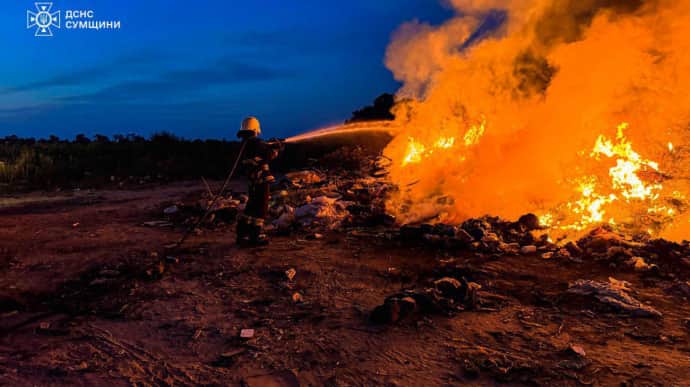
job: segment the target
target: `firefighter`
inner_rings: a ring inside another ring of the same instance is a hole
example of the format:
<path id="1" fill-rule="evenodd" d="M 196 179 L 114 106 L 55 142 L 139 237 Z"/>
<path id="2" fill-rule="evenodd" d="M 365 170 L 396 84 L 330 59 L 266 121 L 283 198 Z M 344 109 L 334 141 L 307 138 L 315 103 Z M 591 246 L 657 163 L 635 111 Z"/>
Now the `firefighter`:
<path id="1" fill-rule="evenodd" d="M 242 122 L 241 127 L 236 136 L 246 142 L 244 154 L 241 164 L 242 170 L 248 179 L 248 200 L 243 214 L 238 217 L 237 228 L 237 243 L 241 245 L 264 245 L 268 243 L 268 239 L 264 231 L 264 222 L 269 213 L 270 186 L 275 180 L 269 169 L 269 163 L 277 157 L 283 145 L 278 141 L 265 142 L 258 137 L 261 133 L 259 120 L 254 117 L 247 117 Z"/>

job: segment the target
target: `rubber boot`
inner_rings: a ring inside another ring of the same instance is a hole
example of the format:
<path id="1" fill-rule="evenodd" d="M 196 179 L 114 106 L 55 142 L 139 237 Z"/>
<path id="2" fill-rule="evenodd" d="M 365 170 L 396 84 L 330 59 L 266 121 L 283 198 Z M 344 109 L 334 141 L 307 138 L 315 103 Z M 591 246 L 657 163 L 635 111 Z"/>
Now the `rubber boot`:
<path id="1" fill-rule="evenodd" d="M 236 229 L 236 243 L 239 245 L 247 244 L 250 240 L 250 234 L 249 225 L 246 219 L 238 219 Z"/>
<path id="2" fill-rule="evenodd" d="M 263 231 L 263 227 L 260 225 L 253 224 L 249 226 L 250 232 L 249 239 L 251 244 L 255 246 L 264 246 L 270 244 L 267 235 Z"/>

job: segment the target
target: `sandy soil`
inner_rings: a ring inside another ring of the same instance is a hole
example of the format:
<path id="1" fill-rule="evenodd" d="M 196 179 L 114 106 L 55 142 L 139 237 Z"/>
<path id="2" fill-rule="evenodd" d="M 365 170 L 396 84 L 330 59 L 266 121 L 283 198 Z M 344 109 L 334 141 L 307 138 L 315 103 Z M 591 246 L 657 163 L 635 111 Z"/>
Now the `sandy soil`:
<path id="1" fill-rule="evenodd" d="M 690 331 L 682 320 L 690 316 L 688 300 L 662 290 L 673 282 L 596 262 L 577 263 L 526 256 L 490 258 L 467 254 L 452 255 L 425 247 L 404 245 L 378 230 L 332 232 L 317 240 L 308 240 L 302 235 L 276 237 L 268 248 L 236 249 L 231 225 L 218 227 L 191 237 L 183 251 L 167 262 L 162 247 L 178 239 L 183 229 L 144 227 L 143 222 L 160 219 L 161 204 L 199 193 L 199 183 L 181 183 L 139 190 L 85 192 L 48 198 L 36 195 L 23 200 L 5 200 L 0 213 L 0 385 L 238 385 L 261 386 L 379 385 L 420 386 L 445 385 L 690 385 Z M 370 324 L 368 313 L 387 296 L 403 288 L 419 286 L 450 271 L 482 284 L 483 307 L 479 310 L 419 317 L 386 327 Z M 664 314 L 662 318 L 631 318 L 564 294 L 569 282 L 580 278 L 604 280 L 611 276 L 632 282 L 640 298 Z M 255 329 L 252 339 L 239 338 L 241 329 Z M 295 281 L 287 281 L 285 270 L 295 268 Z M 303 296 L 302 304 L 292 301 L 295 291 Z M 573 352 L 572 347 L 584 350 L 584 355 Z"/>

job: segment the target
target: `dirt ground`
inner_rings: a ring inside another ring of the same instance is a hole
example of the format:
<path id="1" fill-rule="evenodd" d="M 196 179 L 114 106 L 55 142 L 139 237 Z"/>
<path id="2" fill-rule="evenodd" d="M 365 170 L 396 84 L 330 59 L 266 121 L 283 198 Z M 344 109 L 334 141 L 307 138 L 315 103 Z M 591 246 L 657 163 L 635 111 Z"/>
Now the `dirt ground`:
<path id="1" fill-rule="evenodd" d="M 690 331 L 683 320 L 690 317 L 688 300 L 663 290 L 672 282 L 597 262 L 574 262 L 529 256 L 481 257 L 473 253 L 453 254 L 427 247 L 403 245 L 392 233 L 379 230 L 348 230 L 328 233 L 322 239 L 310 240 L 305 235 L 277 236 L 269 247 L 244 249 L 235 248 L 233 227 L 223 226 L 192 236 L 182 252 L 167 260 L 162 247 L 179 239 L 183 228 L 142 226 L 143 222 L 160 219 L 160 205 L 196 193 L 203 188 L 196 182 L 129 190 L 86 192 L 48 197 L 38 194 L 18 199 L 5 198 L 0 213 L 0 385 L 129 385 L 370 386 L 499 385 L 690 385 Z M 387 326 L 370 324 L 369 312 L 390 294 L 421 285 L 450 271 L 481 284 L 482 308 L 445 315 L 420 316 Z M 664 314 L 662 318 L 632 318 L 565 294 L 569 282 L 579 279 L 606 280 L 610 276 L 631 282 L 638 298 Z M 241 329 L 255 329 L 253 338 L 240 338 Z M 288 281 L 285 271 L 295 268 L 294 281 Z M 292 300 L 296 291 L 304 298 L 300 304 Z"/>

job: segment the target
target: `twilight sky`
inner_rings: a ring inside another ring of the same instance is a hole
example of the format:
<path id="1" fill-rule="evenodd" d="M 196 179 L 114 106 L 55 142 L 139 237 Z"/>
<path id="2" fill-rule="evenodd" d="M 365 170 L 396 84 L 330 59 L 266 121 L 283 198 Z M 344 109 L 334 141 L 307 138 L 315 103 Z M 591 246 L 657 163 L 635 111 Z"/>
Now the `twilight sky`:
<path id="1" fill-rule="evenodd" d="M 34 29 L 26 29 L 26 11 L 35 9 L 33 1 L 5 0 L 0 6 L 0 46 L 4 54 L 0 63 L 0 137 L 7 135 L 46 137 L 51 134 L 70 139 L 78 133 L 109 135 L 134 132 L 146 135 L 165 129 L 187 138 L 232 138 L 243 116 L 251 114 L 259 117 L 267 135 L 282 137 L 344 120 L 354 110 L 370 103 L 382 92 L 394 92 L 399 87 L 383 64 L 384 53 L 392 32 L 403 22 L 415 19 L 436 24 L 450 17 L 452 12 L 437 0 L 198 0 L 194 1 L 160 0 L 54 0 L 53 10 L 62 12 L 62 29 L 52 28 L 54 37 L 34 37 Z M 65 30 L 65 10 L 94 10 L 94 20 L 121 20 L 120 30 Z"/>

